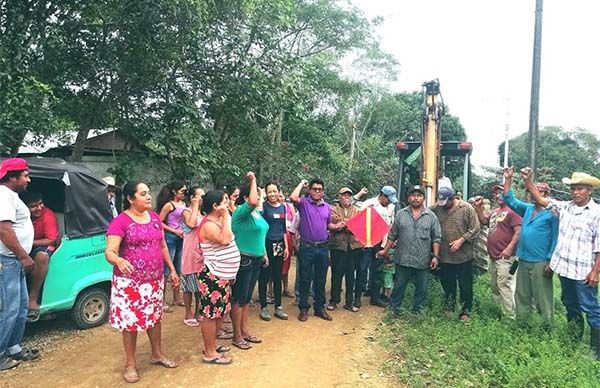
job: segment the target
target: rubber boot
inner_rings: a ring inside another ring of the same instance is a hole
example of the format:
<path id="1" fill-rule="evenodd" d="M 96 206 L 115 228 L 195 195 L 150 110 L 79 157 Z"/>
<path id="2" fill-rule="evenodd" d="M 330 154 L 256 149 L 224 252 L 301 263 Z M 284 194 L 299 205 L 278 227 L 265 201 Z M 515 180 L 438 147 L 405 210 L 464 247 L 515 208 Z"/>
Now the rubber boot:
<path id="1" fill-rule="evenodd" d="M 592 352 L 592 356 L 593 356 L 595 360 L 600 361 L 600 328 L 591 328 L 590 333 L 590 347 Z"/>

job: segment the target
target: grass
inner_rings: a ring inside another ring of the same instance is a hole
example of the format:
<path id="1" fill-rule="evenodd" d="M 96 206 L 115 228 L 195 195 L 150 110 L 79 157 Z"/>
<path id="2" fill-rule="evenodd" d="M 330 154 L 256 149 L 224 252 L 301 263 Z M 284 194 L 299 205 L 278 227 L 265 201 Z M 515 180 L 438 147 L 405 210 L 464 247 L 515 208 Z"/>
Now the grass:
<path id="1" fill-rule="evenodd" d="M 387 314 L 378 331 L 383 345 L 392 353 L 392 358 L 386 362 L 385 368 L 405 384 L 411 387 L 441 386 L 462 387 L 600 387 L 600 363 L 591 358 L 589 350 L 589 335 L 587 331 L 581 344 L 570 339 L 569 331 L 560 299 L 560 289 L 555 278 L 555 327 L 551 333 L 544 331 L 540 320 L 534 317 L 526 329 L 514 321 L 502 316 L 499 307 L 494 304 L 490 293 L 489 278 L 488 274 L 477 277 L 474 287 L 475 307 L 469 322 L 459 322 L 456 315 L 446 316 L 442 308 L 442 290 L 439 282 L 430 279 L 428 294 L 429 301 L 426 310 L 419 315 L 403 312 L 398 315 Z M 404 310 L 408 311 L 412 298 L 408 291 L 404 303 Z"/>

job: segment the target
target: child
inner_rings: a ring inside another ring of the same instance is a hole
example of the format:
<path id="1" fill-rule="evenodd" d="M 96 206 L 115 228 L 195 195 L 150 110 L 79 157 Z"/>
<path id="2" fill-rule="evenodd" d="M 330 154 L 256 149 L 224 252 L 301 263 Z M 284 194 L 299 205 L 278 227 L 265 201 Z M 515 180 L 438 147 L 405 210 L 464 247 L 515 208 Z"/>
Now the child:
<path id="1" fill-rule="evenodd" d="M 393 262 L 385 262 L 383 270 L 383 294 L 388 298 L 390 297 L 394 285 L 395 263 Z M 393 250 L 390 250 L 390 256 L 388 257 L 393 257 Z"/>

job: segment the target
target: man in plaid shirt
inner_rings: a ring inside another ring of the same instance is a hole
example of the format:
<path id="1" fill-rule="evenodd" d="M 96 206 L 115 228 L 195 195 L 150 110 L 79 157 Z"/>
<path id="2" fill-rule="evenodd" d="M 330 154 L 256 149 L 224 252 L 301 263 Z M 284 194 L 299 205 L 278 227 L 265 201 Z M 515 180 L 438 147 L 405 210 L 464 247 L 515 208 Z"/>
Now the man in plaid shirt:
<path id="1" fill-rule="evenodd" d="M 587 320 L 591 330 L 590 346 L 596 359 L 600 361 L 600 306 L 598 302 L 597 289 L 600 271 L 600 206 L 593 201 L 591 194 L 594 188 L 600 187 L 600 179 L 596 178 L 584 173 L 573 173 L 571 178 L 563 178 L 563 183 L 570 185 L 572 201 L 557 201 L 553 199 L 544 198 L 532 182 L 532 173 L 530 168 L 526 168 L 520 171 L 527 188 L 536 203 L 553 211 L 560 218 L 558 240 L 550 264 L 550 268 L 559 275 L 562 291 L 562 301 L 567 311 L 567 318 L 577 329 L 577 334 L 580 339 L 583 334 L 583 321 L 582 312 L 586 314 Z"/>

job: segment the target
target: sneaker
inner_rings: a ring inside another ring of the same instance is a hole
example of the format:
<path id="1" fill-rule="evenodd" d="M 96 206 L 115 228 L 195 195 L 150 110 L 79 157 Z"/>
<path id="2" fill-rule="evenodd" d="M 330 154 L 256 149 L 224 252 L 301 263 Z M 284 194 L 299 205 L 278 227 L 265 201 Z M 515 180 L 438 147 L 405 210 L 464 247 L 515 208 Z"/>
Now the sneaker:
<path id="1" fill-rule="evenodd" d="M 286 313 L 285 312 L 281 306 L 277 306 L 274 313 L 275 317 L 276 317 L 282 320 L 287 320 L 288 318 L 288 314 Z"/>
<path id="2" fill-rule="evenodd" d="M 369 304 L 372 306 L 382 307 L 384 308 L 388 306 L 388 303 L 381 300 L 371 300 Z"/>
<path id="3" fill-rule="evenodd" d="M 260 314 L 260 318 L 265 321 L 269 321 L 271 320 L 271 316 L 269 311 L 267 307 L 263 307 L 261 310 Z"/>

